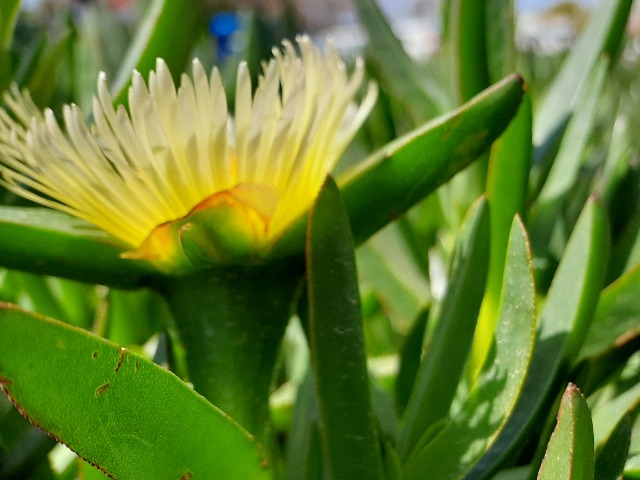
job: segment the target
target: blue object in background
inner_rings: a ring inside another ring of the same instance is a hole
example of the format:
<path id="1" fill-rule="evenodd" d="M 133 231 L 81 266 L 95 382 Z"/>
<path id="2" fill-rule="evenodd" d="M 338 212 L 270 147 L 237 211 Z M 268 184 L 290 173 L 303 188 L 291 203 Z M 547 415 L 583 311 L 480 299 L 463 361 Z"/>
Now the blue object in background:
<path id="1" fill-rule="evenodd" d="M 218 59 L 222 61 L 233 54 L 232 38 L 234 34 L 240 27 L 240 22 L 237 14 L 232 12 L 222 12 L 216 15 L 209 21 L 209 32 L 217 40 L 217 51 Z"/>

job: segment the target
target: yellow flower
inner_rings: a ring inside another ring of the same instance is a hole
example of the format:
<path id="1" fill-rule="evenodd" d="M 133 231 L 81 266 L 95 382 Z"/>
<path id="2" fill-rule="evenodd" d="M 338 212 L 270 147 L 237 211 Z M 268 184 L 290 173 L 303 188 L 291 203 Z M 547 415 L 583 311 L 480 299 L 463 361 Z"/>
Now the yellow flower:
<path id="1" fill-rule="evenodd" d="M 83 219 L 108 232 L 130 251 L 125 256 L 146 259 L 166 267 L 183 251 L 192 262 L 202 255 L 215 262 L 234 261 L 234 255 L 248 259 L 264 257 L 294 221 L 310 207 L 326 175 L 332 171 L 347 145 L 372 108 L 378 91 L 373 83 L 359 106 L 353 101 L 364 77 L 361 60 L 350 76 L 342 60 L 329 45 L 323 54 L 306 36 L 297 39 L 300 55 L 289 41 L 273 51 L 274 58 L 265 64 L 254 94 L 246 64 L 238 68 L 234 118 L 227 112 L 227 100 L 217 68 L 208 76 L 200 62 L 194 59 L 191 77 L 183 73 L 178 90 L 165 63 L 158 59 L 155 72 L 150 73 L 147 85 L 140 74 L 134 71 L 127 112 L 123 105 L 113 108 L 104 73 L 98 77 L 98 93 L 93 102 L 93 122 L 89 127 L 77 105 L 66 105 L 63 110 L 64 127 L 59 124 L 51 110 L 40 113 L 27 94 L 14 88 L 4 97 L 11 114 L 0 109 L 0 184 L 23 197 Z"/>

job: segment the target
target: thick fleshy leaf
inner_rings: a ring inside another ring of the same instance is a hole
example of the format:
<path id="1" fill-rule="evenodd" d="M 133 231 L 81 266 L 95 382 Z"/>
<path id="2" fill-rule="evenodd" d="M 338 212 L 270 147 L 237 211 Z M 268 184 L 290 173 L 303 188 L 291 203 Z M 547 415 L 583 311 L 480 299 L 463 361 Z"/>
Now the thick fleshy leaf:
<path id="1" fill-rule="evenodd" d="M 23 86 L 27 88 L 32 99 L 36 104 L 42 106 L 50 104 L 54 97 L 58 83 L 52 80 L 58 71 L 67 63 L 74 37 L 71 32 L 67 32 L 65 35 L 53 42 L 47 44 L 38 60 Z"/>
<path id="2" fill-rule="evenodd" d="M 522 80 L 518 75 L 513 75 L 483 92 L 452 114 L 436 120 L 389 144 L 339 181 L 354 234 L 356 244 L 361 243 L 376 231 L 393 219 L 397 217 L 448 180 L 482 154 L 503 131 L 516 113 L 522 97 Z"/>
<path id="3" fill-rule="evenodd" d="M 624 28 L 633 0 L 610 0 L 600 4 L 599 8 L 592 13 L 590 23 L 565 61 L 560 72 L 556 77 L 535 117 L 534 131 L 535 163 L 539 168 L 545 169 L 560 141 L 568 120 L 572 115 L 584 91 L 587 78 L 589 78 L 603 54 L 611 58 L 615 56 L 624 33 Z"/>
<path id="4" fill-rule="evenodd" d="M 535 340 L 535 294 L 530 252 L 524 226 L 517 216 L 513 223 L 508 248 L 498 324 L 495 333 L 493 348 L 470 391 L 457 412 L 453 414 L 444 427 L 432 440 L 409 457 L 404 469 L 403 480 L 423 479 L 427 476 L 440 479 L 462 479 L 497 438 L 511 415 L 521 392 L 527 374 Z M 441 368 L 448 368 L 445 363 Z"/>
<path id="5" fill-rule="evenodd" d="M 389 144 L 353 170 L 338 179 L 352 227 L 355 243 L 359 244 L 389 222 L 397 217 L 448 180 L 482 154 L 503 131 L 516 113 L 523 94 L 522 78 L 514 74 L 484 91 L 452 114 L 447 115 L 423 126 Z"/>
<path id="6" fill-rule="evenodd" d="M 119 72 L 112 85 L 112 91 L 117 93 L 114 97 L 117 104 L 126 102 L 127 89 L 131 76 L 132 71 L 136 69 L 146 78 L 147 73 L 155 68 L 157 58 L 162 58 L 166 63 L 170 71 L 177 75 L 183 72 L 190 58 L 193 47 L 202 32 L 205 19 L 203 1 L 195 0 L 186 9 L 183 0 L 154 0 L 149 5 L 143 21 L 139 28 L 126 56 L 121 63 Z"/>
<path id="7" fill-rule="evenodd" d="M 471 473 L 482 478 L 490 477 L 522 444 L 540 419 L 544 417 L 556 397 L 560 375 L 567 369 L 580 348 L 590 324 L 604 277 L 608 247 L 608 227 L 604 207 L 594 199 L 590 199 L 582 213 L 566 247 L 566 253 L 559 266 L 539 318 L 536 346 L 522 396 L 512 416 L 497 441 Z"/>
<path id="8" fill-rule="evenodd" d="M 586 400 L 575 385 L 569 384 L 563 396 L 559 409 L 557 424 L 547 448 L 544 460 L 538 473 L 538 480 L 594 480 L 594 455 L 593 432 L 590 412 Z"/>
<path id="9" fill-rule="evenodd" d="M 367 60 L 379 81 L 402 105 L 412 118 L 413 123 L 417 125 L 436 116 L 444 110 L 442 102 L 443 95 L 440 89 L 426 78 L 424 72 L 409 56 L 396 36 L 374 0 L 356 0 L 355 5 L 358 10 L 360 19 L 368 34 L 369 40 L 367 52 Z"/>
<path id="10" fill-rule="evenodd" d="M 131 25 L 123 24 L 119 15 L 108 15 L 103 7 L 82 9 L 81 22 L 74 22 L 73 61 L 68 65 L 69 85 L 71 92 L 70 98 L 80 107 L 81 111 L 87 113 L 92 111 L 93 98 L 96 90 L 96 80 L 100 72 L 105 72 L 110 80 L 118 69 L 123 58 L 131 43 Z"/>
<path id="11" fill-rule="evenodd" d="M 26 309 L 50 317 L 66 321 L 65 313 L 55 298 L 52 290 L 47 284 L 45 277 L 18 271 L 8 270 L 4 272 L 2 282 L 0 282 L 0 297 L 1 301 L 9 302 L 19 304 Z M 11 285 L 11 292 L 5 290 L 4 285 Z"/>
<path id="12" fill-rule="evenodd" d="M 162 299 L 157 293 L 145 289 L 133 291 L 123 291 L 111 288 L 106 299 L 108 307 L 104 321 L 102 331 L 93 331 L 121 345 L 144 345 L 151 336 L 172 323 L 168 310 Z"/>
<path id="13" fill-rule="evenodd" d="M 626 415 L 616 424 L 614 429 L 608 437 L 599 448 L 596 445 L 595 468 L 595 478 L 599 480 L 617 480 L 622 475 L 629 450 L 632 428 L 630 416 Z"/>
<path id="14" fill-rule="evenodd" d="M 488 53 L 486 47 L 487 20 L 489 15 L 494 15 L 487 10 L 486 2 L 480 2 L 473 0 L 452 0 L 449 12 L 450 18 L 450 31 L 453 35 L 454 65 L 458 104 L 468 101 L 491 84 L 488 66 Z M 452 204 L 461 206 L 462 213 L 485 189 L 488 164 L 488 151 L 479 160 L 463 173 L 452 181 L 450 191 Z"/>
<path id="15" fill-rule="evenodd" d="M 147 262 L 125 259 L 119 257 L 124 250 L 116 245 L 108 235 L 85 222 L 59 212 L 41 208 L 29 208 L 0 206 L 0 266 L 17 269 L 39 274 L 59 276 L 81 281 L 125 288 L 136 288 L 149 283 L 156 271 Z"/>
<path id="16" fill-rule="evenodd" d="M 488 281 L 488 292 L 493 294 L 497 298 L 501 289 L 502 275 L 512 219 L 515 214 L 523 214 L 525 206 L 527 183 L 531 160 L 532 149 L 531 145 L 532 125 L 531 103 L 529 97 L 525 96 L 517 115 L 504 133 L 496 142 L 492 149 L 490 159 L 487 186 L 487 195 L 491 213 L 491 250 L 490 277 Z"/>
<path id="17" fill-rule="evenodd" d="M 374 428 L 374 416 L 371 406 L 354 251 L 346 213 L 337 187 L 332 178 L 328 177 L 311 211 L 307 237 L 307 267 L 309 338 L 312 364 L 319 404 L 322 441 L 331 478 L 335 480 L 382 479 L 383 474 L 379 443 Z"/>
<path id="18" fill-rule="evenodd" d="M 272 478 L 261 446 L 225 414 L 211 405 L 174 375 L 140 356 L 84 331 L 55 321 L 29 314 L 5 304 L 0 311 L 0 384 L 23 414 L 40 427 L 115 478 L 129 479 L 172 480 L 195 478 L 253 479 Z"/>
<path id="19" fill-rule="evenodd" d="M 454 34 L 455 46 L 456 80 L 459 96 L 464 102 L 492 83 L 498 81 L 515 70 L 517 53 L 514 40 L 515 39 L 514 2 L 510 0 L 492 0 L 481 2 L 470 0 L 451 0 L 448 14 L 451 18 L 450 33 Z"/>
<path id="20" fill-rule="evenodd" d="M 563 257 L 556 273 L 540 317 L 540 341 L 550 340 L 564 346 L 560 351 L 564 363 L 575 357 L 581 348 L 591 324 L 606 271 L 609 246 L 608 220 L 603 205 L 596 199 L 591 197 L 584 208 L 570 238 Z M 549 369 L 544 374 L 549 375 Z"/>
<path id="21" fill-rule="evenodd" d="M 628 221 L 624 229 L 619 235 L 612 247 L 611 258 L 608 280 L 612 281 L 619 277 L 623 273 L 635 268 L 640 262 L 640 210 L 636 210 L 632 217 Z"/>
<path id="22" fill-rule="evenodd" d="M 106 480 L 110 478 L 104 473 L 94 467 L 90 464 L 78 458 L 77 465 L 74 465 L 79 480 Z M 77 477 L 73 476 L 74 480 Z M 65 479 L 59 479 L 62 480 L 67 480 Z"/>
<path id="23" fill-rule="evenodd" d="M 632 269 L 602 291 L 598 303 L 594 318 L 581 350 L 579 358 L 576 362 L 587 358 L 601 355 L 632 340 L 640 335 L 640 313 L 638 309 L 638 300 L 640 296 L 640 264 L 636 268 Z"/>
<path id="24" fill-rule="evenodd" d="M 595 449 L 601 449 L 614 433 L 618 424 L 627 416 L 635 415 L 640 405 L 640 383 L 636 383 L 621 391 L 613 385 L 609 386 L 607 393 L 611 393 L 613 397 L 598 402 L 592 407 L 592 412 Z"/>
<path id="25" fill-rule="evenodd" d="M 400 225 L 396 222 L 389 225 L 376 234 L 367 242 L 359 247 L 356 253 L 359 281 L 361 289 L 372 289 L 385 313 L 395 324 L 406 325 L 408 320 L 415 317 L 417 313 L 429 301 L 429 289 L 427 273 L 414 261 L 415 257 Z M 421 253 L 426 258 L 426 251 Z M 393 252 L 392 257 L 388 252 Z"/>
<path id="26" fill-rule="evenodd" d="M 611 139 L 607 147 L 607 155 L 593 188 L 593 193 L 599 196 L 607 207 L 614 239 L 630 222 L 638 212 L 638 191 L 637 172 L 634 172 L 632 157 L 635 151 L 632 145 L 635 134 L 633 124 L 621 109 L 617 116 L 611 132 Z M 615 258 L 612 251 L 612 261 L 609 269 L 608 280 L 613 280 L 622 273 L 623 269 L 619 258 Z"/>
<path id="27" fill-rule="evenodd" d="M 485 4 L 485 45 L 489 78 L 491 82 L 497 81 L 512 72 L 516 71 L 516 67 L 518 52 L 515 43 L 515 1 L 511 0 L 488 0 L 485 2 L 478 2 Z"/>
<path id="28" fill-rule="evenodd" d="M 6 0 L 0 3 L 0 49 L 6 50 L 10 48 L 13 40 L 13 34 L 17 20 L 21 2 L 21 0 Z"/>
<path id="29" fill-rule="evenodd" d="M 413 389 L 417 373 L 419 369 L 422 354 L 424 338 L 429 316 L 430 309 L 425 309 L 419 313 L 415 320 L 409 333 L 405 339 L 400 355 L 400 364 L 397 376 L 395 382 L 395 389 L 397 405 L 400 411 L 405 409 Z"/>
<path id="30" fill-rule="evenodd" d="M 453 0 L 451 10 L 453 25 L 452 32 L 455 37 L 456 61 L 456 79 L 461 101 L 467 101 L 475 95 L 490 85 L 485 33 L 486 29 L 486 16 L 485 3 L 474 0 Z"/>
<path id="31" fill-rule="evenodd" d="M 471 371 L 476 373 L 486 356 L 497 318 L 497 311 L 503 276 L 506 250 L 512 221 L 515 214 L 524 215 L 528 176 L 531 164 L 531 155 L 532 115 L 530 98 L 526 95 L 515 118 L 504 133 L 492 147 L 487 180 L 487 195 L 490 208 L 491 238 L 490 247 L 491 251 L 487 287 L 475 335 L 473 349 Z"/>
<path id="32" fill-rule="evenodd" d="M 404 213 L 411 207 L 430 194 L 481 155 L 504 130 L 517 111 L 523 95 L 523 79 L 517 75 L 512 75 L 486 90 L 455 111 L 426 124 L 388 144 L 359 165 L 347 171 L 336 179 L 342 193 L 356 245 L 362 243 L 383 227 Z M 287 256 L 299 251 L 303 243 L 306 221 L 306 216 L 299 219 L 275 247 L 273 256 Z"/>
<path id="33" fill-rule="evenodd" d="M 577 181 L 581 166 L 585 148 L 590 137 L 595 123 L 596 115 L 605 83 L 609 60 L 604 58 L 595 64 L 592 74 L 587 80 L 583 95 L 580 99 L 580 103 L 575 107 L 575 114 L 569 122 L 557 155 L 531 214 L 531 236 L 534 252 L 540 255 L 546 254 L 553 230 L 559 215 L 565 205 L 566 196 Z"/>
<path id="34" fill-rule="evenodd" d="M 401 453 L 405 456 L 411 452 L 425 432 L 436 422 L 447 417 L 469 352 L 485 288 L 489 257 L 489 211 L 486 199 L 481 198 L 470 210 L 461 230 L 454 254 L 451 277 L 430 344 L 418 371 L 413 389 L 404 415 L 404 425 L 399 442 Z"/>
<path id="35" fill-rule="evenodd" d="M 21 0 L 5 0 L 0 3 L 0 89 L 5 89 L 9 84 L 11 80 L 12 69 L 10 49 L 13 41 L 13 36 L 20 8 Z"/>
<path id="36" fill-rule="evenodd" d="M 289 436 L 287 447 L 286 480 L 320 480 L 324 479 L 322 452 L 319 431 L 319 409 L 312 375 L 309 373 L 298 389 Z"/>

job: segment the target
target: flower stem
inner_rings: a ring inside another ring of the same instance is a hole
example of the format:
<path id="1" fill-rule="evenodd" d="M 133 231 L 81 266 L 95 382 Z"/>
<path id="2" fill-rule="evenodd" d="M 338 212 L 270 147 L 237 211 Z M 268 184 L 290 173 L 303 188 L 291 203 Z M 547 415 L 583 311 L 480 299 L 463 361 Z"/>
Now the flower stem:
<path id="1" fill-rule="evenodd" d="M 279 348 L 291 311 L 291 306 L 301 275 L 301 270 L 293 264 L 279 265 L 220 268 L 187 276 L 168 279 L 162 289 L 177 326 L 178 332 L 187 352 L 187 364 L 191 380 L 196 390 L 260 440 L 264 440 L 269 418 L 268 397 Z"/>

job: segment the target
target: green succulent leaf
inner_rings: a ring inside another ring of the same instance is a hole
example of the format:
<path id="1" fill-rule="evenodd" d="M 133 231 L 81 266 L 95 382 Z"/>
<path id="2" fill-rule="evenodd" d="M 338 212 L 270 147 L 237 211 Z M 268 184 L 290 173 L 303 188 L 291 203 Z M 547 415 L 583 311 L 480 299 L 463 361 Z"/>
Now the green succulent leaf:
<path id="1" fill-rule="evenodd" d="M 189 60 L 194 46 L 202 31 L 203 22 L 206 18 L 203 8 L 203 0 L 191 1 L 186 9 L 184 0 L 154 0 L 149 5 L 148 10 L 126 55 L 120 65 L 120 69 L 112 85 L 116 104 L 126 103 L 127 89 L 131 77 L 131 73 L 135 68 L 145 76 L 149 71 L 154 70 L 157 58 L 163 58 L 173 75 L 178 75 L 183 71 Z"/>
<path id="2" fill-rule="evenodd" d="M 0 266 L 41 274 L 59 276 L 90 283 L 95 283 L 124 288 L 137 288 L 149 283 L 157 271 L 146 262 L 121 258 L 120 254 L 125 250 L 115 244 L 113 239 L 103 232 L 83 221 L 62 213 L 42 208 L 12 207 L 0 206 Z"/>
<path id="3" fill-rule="evenodd" d="M 602 58 L 594 67 L 592 74 L 588 78 L 584 91 L 579 103 L 575 108 L 575 114 L 568 123 L 560 148 L 541 191 L 537 202 L 532 209 L 531 218 L 531 235 L 534 252 L 544 256 L 547 252 L 553 229 L 560 213 L 565 205 L 567 195 L 578 179 L 585 148 L 590 137 L 595 123 L 597 109 L 600 104 L 609 63 L 608 58 Z"/>
<path id="4" fill-rule="evenodd" d="M 250 435 L 171 373 L 157 366 L 145 358 L 82 330 L 2 304 L 0 311 L 0 385 L 22 412 L 33 422 L 114 478 L 125 479 L 174 480 L 196 478 L 247 479 L 266 479 L 272 477 L 262 449 Z"/>
<path id="5" fill-rule="evenodd" d="M 502 136 L 497 140 L 492 148 L 489 160 L 487 183 L 487 195 L 490 211 L 490 226 L 491 234 L 489 271 L 487 281 L 487 288 L 480 314 L 473 343 L 471 371 L 478 371 L 487 353 L 496 323 L 498 305 L 503 277 L 505 258 L 511 225 L 515 214 L 524 215 L 528 175 L 530 170 L 532 149 L 531 145 L 532 125 L 531 103 L 529 96 L 525 95 L 517 115 Z"/>
<path id="6" fill-rule="evenodd" d="M 516 113 L 522 97 L 522 79 L 514 74 L 486 90 L 456 111 L 423 126 L 389 144 L 353 170 L 338 179 L 349 216 L 355 243 L 359 244 L 385 225 L 402 214 L 408 209 L 448 180 L 482 154 L 502 132 Z"/>
<path id="7" fill-rule="evenodd" d="M 569 384 L 562 398 L 558 415 L 557 425 L 549 442 L 544 459 L 538 474 L 538 480 L 594 480 L 594 455 L 593 432 L 590 411 L 585 398 L 575 385 Z"/>
<path id="8" fill-rule="evenodd" d="M 626 415 L 616 424 L 614 429 L 608 437 L 599 448 L 596 445 L 595 468 L 595 478 L 599 480 L 617 480 L 622 475 L 629 451 L 632 428 L 630 416 Z"/>
<path id="9" fill-rule="evenodd" d="M 517 75 L 512 75 L 489 88 L 455 111 L 426 124 L 388 144 L 359 165 L 347 171 L 336 179 L 341 191 L 349 219 L 355 244 L 359 245 L 439 187 L 479 157 L 505 129 L 517 111 L 523 95 L 523 79 Z M 303 243 L 306 221 L 306 215 L 296 223 L 274 248 L 273 256 L 286 256 L 299 251 Z"/>
<path id="10" fill-rule="evenodd" d="M 465 101 L 494 82 L 498 81 L 516 70 L 517 51 L 515 44 L 514 2 L 502 0 L 490 0 L 482 2 L 463 0 L 451 0 L 448 15 L 450 19 L 449 30 L 454 36 L 457 87 L 460 98 Z"/>
<path id="11" fill-rule="evenodd" d="M 600 295 L 594 318 L 583 345 L 576 363 L 585 359 L 599 356 L 640 336 L 640 312 L 638 312 L 638 298 L 640 298 L 640 264 L 623 275 L 613 283 L 604 289 Z"/>
<path id="12" fill-rule="evenodd" d="M 428 308 L 418 314 L 409 333 L 405 339 L 400 355 L 400 364 L 395 383 L 395 390 L 397 403 L 401 411 L 405 409 L 410 397 L 420 365 L 422 354 L 424 338 L 430 312 Z"/>
<path id="13" fill-rule="evenodd" d="M 610 438 L 614 435 L 619 424 L 626 416 L 635 415 L 640 405 L 640 383 L 633 383 L 632 385 L 619 391 L 614 390 L 614 385 L 607 387 L 608 393 L 615 392 L 612 397 L 598 402 L 593 406 L 592 411 L 594 438 L 594 442 L 596 450 L 602 449 Z M 621 390 L 619 386 L 617 390 Z"/>
<path id="14" fill-rule="evenodd" d="M 446 418 L 455 394 L 471 344 L 484 292 L 488 266 L 489 250 L 489 211 L 486 199 L 481 198 L 470 210 L 463 225 L 455 251 L 450 281 L 429 347 L 422 361 L 415 380 L 415 384 L 406 409 L 403 428 L 399 442 L 401 451 L 406 456 L 415 447 L 423 433 L 439 420 Z"/>
<path id="15" fill-rule="evenodd" d="M 462 479 L 495 441 L 513 412 L 528 372 L 535 339 L 535 295 L 530 253 L 525 228 L 517 216 L 513 223 L 509 242 L 498 322 L 491 352 L 458 411 L 452 415 L 442 430 L 411 455 L 406 462 L 402 478 L 406 480 L 422 479 L 427 475 L 440 479 Z"/>
<path id="16" fill-rule="evenodd" d="M 407 242 L 401 226 L 397 222 L 389 225 L 376 234 L 367 242 L 360 246 L 356 252 L 359 282 L 362 289 L 373 289 L 386 315 L 397 324 L 407 323 L 407 319 L 414 318 L 419 311 L 427 302 L 429 298 L 429 289 L 427 273 L 416 265 L 413 253 Z M 425 259 L 426 254 L 421 252 Z M 388 254 L 393 251 L 393 256 Z"/>
<path id="17" fill-rule="evenodd" d="M 383 479 L 382 463 L 377 436 L 374 427 L 374 416 L 371 406 L 354 251 L 347 218 L 336 183 L 328 177 L 311 211 L 307 237 L 307 268 L 309 335 L 312 365 L 318 398 L 322 441 L 331 476 L 334 480 Z"/>
<path id="18" fill-rule="evenodd" d="M 99 300 L 98 290 L 95 286 L 53 277 L 46 277 L 18 271 L 3 269 L 0 273 L 0 301 L 15 303 L 25 309 L 43 315 L 59 319 L 67 323 L 87 329 L 91 328 L 96 315 L 96 310 Z"/>
<path id="19" fill-rule="evenodd" d="M 491 264 L 488 290 L 497 298 L 500 290 L 506 250 L 512 220 L 514 214 L 524 214 L 528 174 L 531 166 L 532 150 L 531 144 L 532 126 L 531 100 L 526 94 L 517 115 L 504 133 L 496 142 L 492 148 L 489 166 L 487 186 L 487 195 L 491 213 Z"/>
<path id="20" fill-rule="evenodd" d="M 485 9 L 485 2 L 480 2 L 473 0 L 453 0 L 451 10 L 453 24 L 452 32 L 455 36 L 457 76 L 457 83 L 460 97 L 462 101 L 467 101 L 475 95 L 490 85 L 486 44 L 486 14 L 490 13 Z"/>
<path id="21" fill-rule="evenodd" d="M 604 2 L 592 13 L 590 22 L 564 63 L 561 70 L 555 78 L 536 114 L 534 128 L 535 163 L 543 169 L 547 168 L 561 139 L 568 120 L 573 114 L 583 94 L 587 81 L 603 55 L 611 58 L 615 56 L 624 33 L 624 28 L 633 0 L 613 0 Z M 539 178 L 538 174 L 534 176 L 534 180 Z"/>
<path id="22" fill-rule="evenodd" d="M 21 0 L 6 0 L 0 3 L 0 49 L 7 50 L 10 48 L 13 40 L 13 35 L 18 15 L 20 8 Z"/>
<path id="23" fill-rule="evenodd" d="M 585 207 L 571 236 L 539 317 L 536 347 L 520 401 L 500 437 L 472 472 L 485 479 L 504 463 L 524 441 L 554 400 L 561 376 L 567 371 L 572 360 L 581 347 L 591 322 L 606 270 L 608 246 L 608 223 L 603 206 L 592 197 Z"/>
<path id="24" fill-rule="evenodd" d="M 56 91 L 57 82 L 53 81 L 57 73 L 68 64 L 72 44 L 75 36 L 69 31 L 58 40 L 46 46 L 30 74 L 23 86 L 29 90 L 29 94 L 33 100 L 37 105 L 50 105 Z"/>
<path id="25" fill-rule="evenodd" d="M 611 264 L 608 277 L 608 280 L 613 281 L 618 278 L 623 274 L 637 267 L 640 263 L 640 210 L 636 210 L 623 229 L 612 247 L 611 258 Z"/>
<path id="26" fill-rule="evenodd" d="M 108 307 L 105 318 L 102 331 L 93 331 L 121 345 L 143 345 L 149 340 L 151 336 L 172 323 L 171 319 L 165 304 L 157 293 L 146 289 L 131 291 L 125 291 L 110 288 L 107 297 Z M 130 321 L 133 317 L 136 321 Z"/>
<path id="27" fill-rule="evenodd" d="M 616 235 L 631 223 L 638 211 L 638 201 L 635 197 L 639 187 L 634 185 L 638 182 L 634 178 L 638 175 L 633 166 L 632 156 L 635 151 L 631 144 L 634 138 L 634 123 L 630 121 L 627 115 L 620 109 L 611 131 L 611 139 L 607 147 L 608 151 L 606 158 L 596 179 L 593 189 L 593 193 L 601 198 L 608 209 L 612 232 Z M 621 274 L 624 269 L 624 260 L 628 260 L 623 254 L 621 259 L 613 250 L 607 280 L 611 281 Z"/>
<path id="28" fill-rule="evenodd" d="M 428 81 L 423 70 L 411 59 L 396 36 L 374 0 L 356 0 L 355 5 L 358 10 L 361 21 L 368 33 L 369 41 L 367 52 L 367 59 L 370 66 L 385 89 L 392 93 L 394 99 L 399 101 L 412 118 L 413 123 L 417 125 L 436 116 L 444 110 L 442 91 L 434 84 Z"/>
<path id="29" fill-rule="evenodd" d="M 488 0 L 485 2 L 478 2 L 485 4 L 485 45 L 487 60 L 487 66 L 489 73 L 489 78 L 491 82 L 497 81 L 512 72 L 516 71 L 516 67 L 518 52 L 515 43 L 515 15 L 515 1 L 493 0 Z"/>
<path id="30" fill-rule="evenodd" d="M 12 45 L 15 28 L 20 8 L 21 0 L 6 0 L 0 3 L 0 88 L 3 89 L 7 87 L 11 80 L 12 66 L 11 52 L 10 51 Z"/>
<path id="31" fill-rule="evenodd" d="M 315 387 L 313 376 L 309 373 L 298 388 L 297 399 L 294 409 L 287 451 L 286 476 L 287 480 L 322 480 L 324 476 L 322 452 L 322 448 L 319 431 L 319 410 L 317 397 L 315 393 Z"/>

